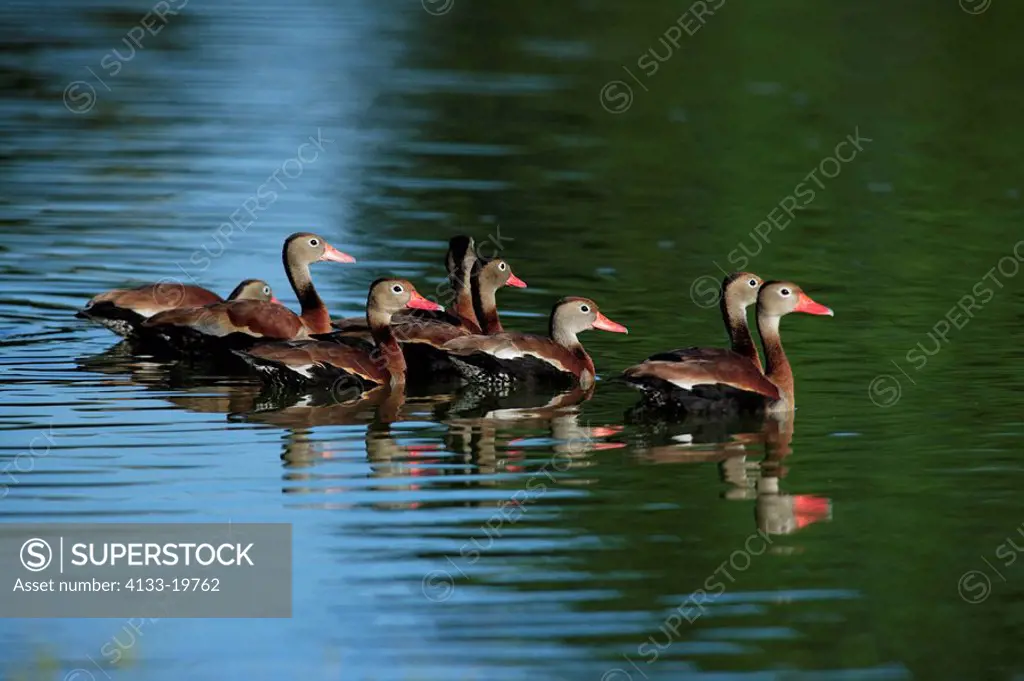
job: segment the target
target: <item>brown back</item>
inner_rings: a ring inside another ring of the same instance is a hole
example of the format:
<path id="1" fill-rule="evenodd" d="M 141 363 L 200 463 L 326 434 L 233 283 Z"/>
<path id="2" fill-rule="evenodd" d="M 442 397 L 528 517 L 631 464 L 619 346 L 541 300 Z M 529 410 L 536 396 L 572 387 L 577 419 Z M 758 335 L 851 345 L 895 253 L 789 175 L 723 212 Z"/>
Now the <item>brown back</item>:
<path id="1" fill-rule="evenodd" d="M 332 366 L 377 383 L 386 384 L 390 378 L 383 361 L 376 361 L 366 349 L 327 341 L 311 341 L 296 344 L 274 343 L 254 347 L 249 353 L 254 356 L 275 361 L 294 366 L 301 366 L 318 364 Z"/>
<path id="2" fill-rule="evenodd" d="M 749 359 L 727 349 L 709 348 L 691 348 L 674 352 L 676 360 L 648 360 L 627 369 L 622 374 L 629 379 L 659 379 L 682 389 L 689 389 L 701 385 L 725 385 L 741 390 L 759 394 L 774 401 L 780 398 L 779 390 Z"/>
<path id="3" fill-rule="evenodd" d="M 148 317 L 163 311 L 183 307 L 202 306 L 222 302 L 222 297 L 205 288 L 168 281 L 154 284 L 149 284 L 130 289 L 116 289 L 97 295 L 89 301 L 90 305 L 105 302 L 120 308 L 131 310 L 143 316 Z"/>
<path id="4" fill-rule="evenodd" d="M 273 303 L 261 301 L 238 300 L 225 302 L 198 308 L 183 308 L 166 311 L 152 317 L 142 324 L 147 327 L 174 326 L 187 327 L 209 336 L 225 336 L 235 332 L 258 337 L 285 340 L 308 337 L 300 318 L 285 307 Z"/>
<path id="5" fill-rule="evenodd" d="M 479 335 L 470 335 L 453 339 L 444 345 L 444 349 L 456 355 L 470 355 L 478 351 L 505 360 L 513 360 L 526 357 L 534 357 L 550 364 L 556 369 L 573 374 L 578 377 L 585 371 L 594 372 L 593 362 L 579 345 L 577 350 L 564 347 L 550 338 L 536 335 L 513 332 L 504 332 L 487 336 Z"/>

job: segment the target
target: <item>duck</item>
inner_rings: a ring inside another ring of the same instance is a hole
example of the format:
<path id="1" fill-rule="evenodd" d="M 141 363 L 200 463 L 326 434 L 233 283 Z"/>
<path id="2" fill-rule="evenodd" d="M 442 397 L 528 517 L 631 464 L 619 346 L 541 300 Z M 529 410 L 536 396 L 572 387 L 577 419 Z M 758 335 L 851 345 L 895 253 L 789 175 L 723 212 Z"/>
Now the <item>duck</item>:
<path id="1" fill-rule="evenodd" d="M 747 309 L 756 304 L 760 288 L 764 282 L 758 275 L 748 272 L 734 272 L 725 276 L 721 285 L 719 303 L 722 318 L 730 340 L 731 351 L 750 360 L 763 374 L 763 366 L 749 328 L 747 318 Z M 690 347 L 654 354 L 647 361 L 675 361 L 693 352 L 696 347 Z"/>
<path id="2" fill-rule="evenodd" d="M 502 390 L 511 388 L 515 383 L 536 385 L 590 388 L 596 380 L 595 366 L 592 359 L 577 338 L 578 334 L 591 328 L 618 333 L 628 333 L 627 328 L 603 315 L 593 300 L 581 297 L 565 297 L 554 305 L 550 316 L 548 336 L 544 336 L 514 332 L 459 337 L 446 342 L 443 347 L 461 376 L 470 383 L 483 383 Z"/>
<path id="3" fill-rule="evenodd" d="M 760 285 L 756 306 L 757 324 L 765 355 L 765 371 L 750 358 L 732 350 L 713 348 L 692 348 L 669 353 L 671 358 L 657 359 L 658 355 L 626 369 L 621 376 L 627 383 L 645 393 L 645 401 L 652 406 L 665 407 L 689 413 L 724 415 L 755 412 L 783 413 L 795 410 L 794 380 L 791 366 L 782 346 L 779 328 L 782 316 L 795 312 L 821 316 L 834 316 L 833 310 L 815 301 L 792 281 L 771 281 Z"/>
<path id="4" fill-rule="evenodd" d="M 148 340 L 156 340 L 181 353 L 190 354 L 200 350 L 232 349 L 249 346 L 259 340 L 284 340 L 307 339 L 313 334 L 328 333 L 331 329 L 328 311 L 313 284 L 309 269 L 310 264 L 321 261 L 352 263 L 356 259 L 338 250 L 317 234 L 306 232 L 291 234 L 284 242 L 282 257 L 287 276 L 301 306 L 301 314 L 296 314 L 282 305 L 262 301 L 244 300 L 227 301 L 199 307 L 179 308 L 155 314 L 141 324 L 142 335 Z"/>
<path id="5" fill-rule="evenodd" d="M 496 291 L 505 286 L 527 288 L 527 283 L 514 274 L 508 261 L 502 258 L 480 259 L 476 254 L 472 237 L 460 235 L 450 238 L 446 261 L 454 302 L 450 310 L 426 311 L 421 309 L 405 310 L 393 316 L 391 324 L 395 336 L 401 344 L 407 364 L 407 375 L 410 381 L 418 383 L 436 380 L 459 379 L 443 345 L 454 338 L 503 331 L 496 303 Z M 351 343 L 352 338 L 368 343 L 372 341 L 365 319 L 358 324 L 351 318 L 333 323 L 339 331 L 333 339 Z M 332 338 L 317 336 L 325 340 Z"/>
<path id="6" fill-rule="evenodd" d="M 288 388 L 328 387 L 335 393 L 345 393 L 348 386 L 355 387 L 352 397 L 380 386 L 394 388 L 406 383 L 406 361 L 391 326 L 392 315 L 405 309 L 440 310 L 440 305 L 423 297 L 408 280 L 386 278 L 376 280 L 370 287 L 367 302 L 367 322 L 375 341 L 372 348 L 350 343 L 322 340 L 259 344 L 245 351 L 234 352 L 254 368 L 264 383 Z"/>
<path id="7" fill-rule="evenodd" d="M 403 320 L 428 320 L 465 328 L 467 333 L 480 333 L 481 329 L 476 317 L 470 278 L 464 274 L 472 271 L 477 259 L 473 238 L 465 235 L 457 235 L 450 239 L 446 259 L 447 279 L 450 285 L 449 298 L 452 302 L 450 311 L 442 307 L 439 311 L 406 310 L 394 316 L 394 323 Z M 332 322 L 333 334 L 359 338 L 373 342 L 365 315 L 336 320 Z"/>
<path id="8" fill-rule="evenodd" d="M 479 323 L 477 332 L 472 331 L 469 325 L 457 323 L 450 323 L 437 319 L 421 318 L 406 314 L 395 320 L 392 325 L 395 335 L 401 343 L 413 380 L 428 379 L 439 375 L 454 376 L 458 373 L 451 361 L 444 344 L 456 338 L 502 333 L 503 329 L 496 305 L 496 291 L 506 285 L 524 289 L 528 284 L 513 273 L 511 267 L 505 259 L 494 258 L 487 261 L 476 260 L 473 265 L 473 273 L 466 278 L 470 281 L 475 313 L 474 317 Z"/>
<path id="9" fill-rule="evenodd" d="M 193 285 L 186 285 L 170 278 L 159 282 L 126 289 L 114 289 L 97 295 L 90 299 L 81 310 L 77 311 L 75 316 L 101 325 L 118 335 L 127 338 L 135 336 L 141 323 L 158 313 L 173 309 L 202 306 L 225 302 L 218 294 L 205 288 Z M 226 300 L 255 300 L 280 304 L 267 283 L 259 279 L 245 279 L 230 293 Z"/>
<path id="10" fill-rule="evenodd" d="M 504 332 L 496 305 L 496 293 L 501 287 L 528 288 L 527 283 L 514 274 L 509 263 L 501 258 L 492 258 L 485 261 L 478 259 L 473 263 L 472 278 L 472 294 L 474 311 L 482 334 L 491 335 Z"/>

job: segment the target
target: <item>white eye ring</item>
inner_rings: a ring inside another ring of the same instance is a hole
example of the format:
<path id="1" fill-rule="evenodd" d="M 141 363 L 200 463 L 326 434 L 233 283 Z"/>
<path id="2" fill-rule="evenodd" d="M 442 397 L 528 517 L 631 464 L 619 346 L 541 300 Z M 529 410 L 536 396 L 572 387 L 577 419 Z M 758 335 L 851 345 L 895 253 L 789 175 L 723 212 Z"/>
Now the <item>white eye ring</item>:
<path id="1" fill-rule="evenodd" d="M 263 289 L 263 294 L 268 296 L 271 294 L 271 290 L 269 286 L 264 286 Z"/>
<path id="2" fill-rule="evenodd" d="M 757 287 L 757 281 L 754 279 L 752 279 L 748 281 L 748 285 L 753 288 L 753 287 Z"/>
<path id="3" fill-rule="evenodd" d="M 400 285 L 396 284 L 392 287 L 392 291 L 397 294 L 404 292 L 404 288 Z"/>
<path id="4" fill-rule="evenodd" d="M 784 288 L 780 290 L 780 294 L 785 297 L 789 297 L 791 293 L 789 289 L 785 288 Z"/>
<path id="5" fill-rule="evenodd" d="M 319 244 L 319 240 L 315 238 L 311 238 L 309 241 L 309 245 L 312 247 L 317 247 Z"/>
<path id="6" fill-rule="evenodd" d="M 498 266 L 499 270 L 503 271 L 506 270 L 507 267 L 505 262 L 500 262 Z"/>
<path id="7" fill-rule="evenodd" d="M 585 313 L 589 313 L 590 312 L 590 308 L 588 305 L 584 304 L 580 307 L 581 312 Z"/>

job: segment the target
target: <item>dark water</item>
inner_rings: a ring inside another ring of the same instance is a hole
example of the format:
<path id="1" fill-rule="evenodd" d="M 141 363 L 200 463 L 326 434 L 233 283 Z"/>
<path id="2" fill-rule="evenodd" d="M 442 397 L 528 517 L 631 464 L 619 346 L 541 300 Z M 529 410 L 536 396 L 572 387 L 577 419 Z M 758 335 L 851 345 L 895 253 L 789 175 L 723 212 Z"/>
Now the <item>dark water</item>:
<path id="1" fill-rule="evenodd" d="M 9 489 L 0 506 L 3 521 L 274 521 L 294 524 L 294 617 L 289 620 L 159 620 L 138 637 L 116 667 L 100 652 L 105 644 L 130 641 L 119 620 L 4 620 L 0 627 L 0 677 L 14 679 L 678 679 L 1024 679 L 1024 574 L 1017 563 L 1023 521 L 1019 349 L 1021 229 L 1020 10 L 1007 0 L 875 3 L 606 2 L 170 2 L 137 47 L 123 40 L 154 6 L 143 3 L 8 3 L 2 11 L 0 183 L 0 456 Z M 605 381 L 582 403 L 470 406 L 446 395 L 350 409 L 308 407 L 255 413 L 256 385 L 117 354 L 111 334 L 73 319 L 73 310 L 96 291 L 170 277 L 226 292 L 242 277 L 261 276 L 292 302 L 278 256 L 284 235 L 312 229 L 359 259 L 358 265 L 318 265 L 313 275 L 335 317 L 359 313 L 368 283 L 384 273 L 409 277 L 429 291 L 441 280 L 445 240 L 460 231 L 497 246 L 531 287 L 500 294 L 508 326 L 540 331 L 554 298 L 590 295 L 631 334 L 584 336 L 604 379 L 657 349 L 724 342 L 717 312 L 705 307 L 708 283 L 737 266 L 797 281 L 837 317 L 786 319 L 784 337 L 798 377 L 796 421 L 728 433 L 705 427 L 688 446 L 678 426 L 626 422 L 635 394 Z"/>

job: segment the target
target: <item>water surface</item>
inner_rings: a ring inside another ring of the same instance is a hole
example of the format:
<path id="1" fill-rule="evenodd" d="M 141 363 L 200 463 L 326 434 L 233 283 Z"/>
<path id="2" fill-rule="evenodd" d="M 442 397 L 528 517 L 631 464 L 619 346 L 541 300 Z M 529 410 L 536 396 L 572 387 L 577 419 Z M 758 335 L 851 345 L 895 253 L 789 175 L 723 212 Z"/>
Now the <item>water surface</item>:
<path id="1" fill-rule="evenodd" d="M 2 521 L 286 522 L 294 525 L 294 617 L 289 620 L 159 620 L 131 640 L 118 620 L 5 620 L 0 626 L 0 677 L 16 679 L 678 679 L 907 679 L 1020 678 L 1024 580 L 1008 543 L 1023 523 L 1019 360 L 1021 179 L 1016 7 L 998 0 L 976 15 L 977 3 L 724 3 L 695 30 L 685 5 L 606 2 L 186 3 L 132 53 L 123 39 L 152 7 L 139 2 L 82 5 L 57 0 L 4 7 L 0 163 L 0 463 L 9 472 Z M 799 408 L 794 423 L 734 428 L 639 422 L 628 415 L 636 394 L 604 379 L 593 393 L 501 405 L 462 395 L 411 396 L 403 403 L 266 408 L 253 381 L 122 354 L 111 334 L 72 317 L 90 295 L 116 286 L 172 278 L 227 292 L 243 277 L 265 277 L 284 301 L 295 303 L 280 267 L 281 240 L 297 229 L 316 231 L 360 261 L 355 265 L 316 265 L 314 279 L 335 316 L 359 314 L 369 282 L 386 273 L 410 278 L 428 292 L 440 283 L 447 237 L 467 232 L 506 257 L 530 288 L 499 295 L 507 327 L 540 332 L 555 298 L 587 294 L 631 333 L 584 335 L 603 379 L 659 349 L 724 342 L 720 322 L 705 296 L 707 284 L 736 267 L 798 282 L 837 317 L 785 319 L 784 338 L 796 371 Z M 692 622 L 676 619 L 699 588 L 716 595 Z M 113 640 L 131 650 L 116 667 L 101 651 Z M 781 221 L 787 196 L 800 203 L 791 220 Z"/>

